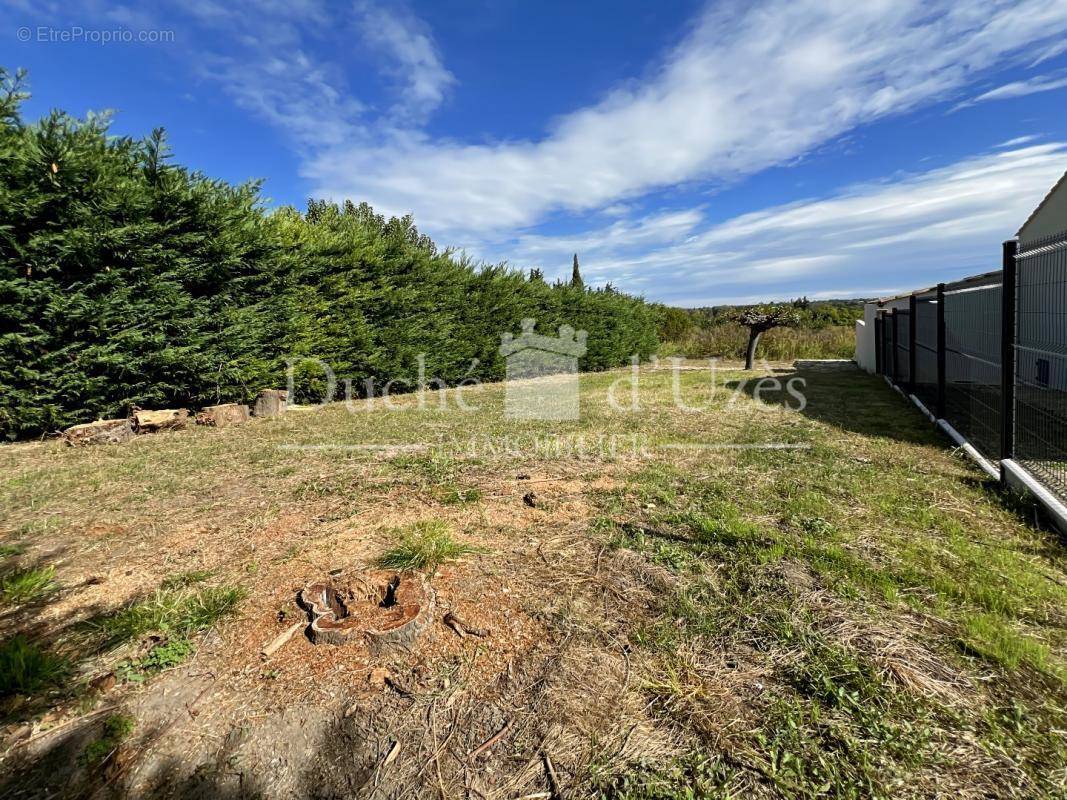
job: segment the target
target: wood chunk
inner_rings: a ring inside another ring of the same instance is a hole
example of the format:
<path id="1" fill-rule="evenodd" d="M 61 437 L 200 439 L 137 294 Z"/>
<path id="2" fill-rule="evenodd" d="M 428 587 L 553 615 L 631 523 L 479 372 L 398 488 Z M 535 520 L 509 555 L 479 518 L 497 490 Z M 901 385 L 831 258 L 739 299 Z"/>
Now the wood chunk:
<path id="1" fill-rule="evenodd" d="M 457 616 L 453 612 L 449 611 L 445 615 L 443 619 L 444 624 L 449 627 L 462 638 L 468 635 L 479 637 L 486 637 L 490 632 L 486 629 L 473 627 Z"/>
<path id="2" fill-rule="evenodd" d="M 100 693 L 105 693 L 111 690 L 116 685 L 117 679 L 114 673 L 110 672 L 97 677 L 90 682 L 90 685 L 93 690 Z"/>
<path id="3" fill-rule="evenodd" d="M 250 416 L 250 410 L 247 405 L 230 403 L 205 407 L 195 417 L 196 424 L 216 427 L 220 428 L 247 422 Z"/>
<path id="4" fill-rule="evenodd" d="M 133 418 L 134 429 L 137 434 L 155 433 L 164 430 L 178 430 L 184 428 L 188 422 L 189 414 L 188 409 L 167 409 L 163 410 L 135 410 Z"/>
<path id="5" fill-rule="evenodd" d="M 300 621 L 290 626 L 287 630 L 280 634 L 261 650 L 261 654 L 265 659 L 270 657 L 282 647 L 300 630 L 306 626 L 306 622 Z"/>
<path id="6" fill-rule="evenodd" d="M 257 417 L 274 417 L 285 413 L 287 406 L 288 392 L 284 390 L 267 389 L 260 392 L 255 402 L 253 414 Z"/>
<path id="7" fill-rule="evenodd" d="M 379 688 L 385 688 L 392 677 L 388 669 L 381 667 L 375 667 L 370 672 L 368 678 L 368 682 L 372 687 Z"/>
<path id="8" fill-rule="evenodd" d="M 130 420 L 124 419 L 101 420 L 84 424 L 76 425 L 65 430 L 62 435 L 67 444 L 71 446 L 81 446 L 95 444 L 112 444 L 125 442 L 134 436 L 134 432 Z"/>

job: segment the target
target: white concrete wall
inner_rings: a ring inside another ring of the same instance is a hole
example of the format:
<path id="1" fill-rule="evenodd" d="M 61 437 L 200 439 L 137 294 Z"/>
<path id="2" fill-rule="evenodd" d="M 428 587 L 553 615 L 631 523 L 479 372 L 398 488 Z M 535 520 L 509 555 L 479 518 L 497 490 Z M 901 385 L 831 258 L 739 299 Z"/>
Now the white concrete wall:
<path id="1" fill-rule="evenodd" d="M 864 308 L 864 319 L 856 322 L 855 326 L 856 348 L 854 360 L 861 369 L 873 374 L 876 369 L 875 315 L 878 307 L 876 303 L 865 303 Z"/>
<path id="2" fill-rule="evenodd" d="M 868 372 L 873 374 L 876 370 L 877 361 L 876 348 L 875 318 L 880 310 L 890 313 L 892 309 L 909 310 L 911 300 L 907 297 L 887 301 L 882 305 L 876 302 L 869 302 L 864 305 L 864 320 L 856 322 L 856 351 L 854 359 L 858 366 Z"/>

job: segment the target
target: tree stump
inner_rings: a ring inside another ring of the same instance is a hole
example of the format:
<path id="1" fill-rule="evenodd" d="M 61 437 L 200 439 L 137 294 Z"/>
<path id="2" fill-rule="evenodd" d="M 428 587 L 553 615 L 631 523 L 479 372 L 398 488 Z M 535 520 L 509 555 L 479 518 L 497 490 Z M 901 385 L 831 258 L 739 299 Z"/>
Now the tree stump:
<path id="1" fill-rule="evenodd" d="M 125 442 L 133 437 L 134 433 L 130 420 L 125 418 L 121 419 L 102 420 L 73 426 L 65 430 L 62 435 L 67 444 L 71 446 L 80 446 L 96 444 L 112 444 Z"/>
<path id="2" fill-rule="evenodd" d="M 235 404 L 231 403 L 205 407 L 197 414 L 195 420 L 197 424 L 222 428 L 248 421 L 250 412 L 248 406 L 241 404 Z"/>
<path id="3" fill-rule="evenodd" d="M 164 410 L 135 410 L 133 417 L 134 430 L 139 434 L 153 433 L 164 430 L 178 430 L 184 428 L 188 422 L 189 413 L 188 409 L 168 409 Z"/>
<path id="4" fill-rule="evenodd" d="M 257 417 L 273 417 L 281 415 L 286 411 L 288 392 L 284 390 L 267 389 L 260 392 L 256 400 L 253 414 Z"/>
<path id="5" fill-rule="evenodd" d="M 309 613 L 311 622 L 308 635 L 312 642 L 340 645 L 353 640 L 364 640 L 373 653 L 383 653 L 393 649 L 410 649 L 434 620 L 435 593 L 425 576 L 414 573 L 397 574 L 386 571 L 376 571 L 360 576 L 358 589 L 352 585 L 338 586 L 328 582 L 316 583 L 304 588 L 298 596 L 298 602 Z"/>

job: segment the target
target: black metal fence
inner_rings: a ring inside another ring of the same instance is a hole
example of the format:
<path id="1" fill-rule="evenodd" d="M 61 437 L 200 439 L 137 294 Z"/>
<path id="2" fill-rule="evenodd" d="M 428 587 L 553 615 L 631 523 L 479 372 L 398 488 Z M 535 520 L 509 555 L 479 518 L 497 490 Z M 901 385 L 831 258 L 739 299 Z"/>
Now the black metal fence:
<path id="1" fill-rule="evenodd" d="M 939 317 L 938 293 L 936 292 L 913 295 L 910 312 L 915 319 L 914 330 L 915 334 L 912 360 L 914 369 L 914 377 L 912 381 L 913 392 L 929 410 L 938 407 L 938 365 L 939 339 L 938 335 Z"/>
<path id="2" fill-rule="evenodd" d="M 1017 250 L 1015 242 L 1005 243 L 1003 269 L 889 301 L 896 307 L 882 309 L 875 320 L 876 370 L 951 426 L 990 462 L 1012 457 L 1054 493 L 1067 502 L 1067 236 L 1066 232 Z"/>
<path id="3" fill-rule="evenodd" d="M 1015 394 L 1014 458 L 1062 498 L 1067 497 L 1067 231 L 1027 246 L 1017 257 L 1015 358 L 1016 362 Z"/>
<path id="4" fill-rule="evenodd" d="M 991 460 L 998 460 L 1001 455 L 1001 421 L 1002 359 L 1001 337 L 1003 296 L 1001 272 L 958 283 L 944 286 L 942 291 L 945 334 L 945 366 L 944 401 L 937 416 L 946 420 L 981 453 Z"/>

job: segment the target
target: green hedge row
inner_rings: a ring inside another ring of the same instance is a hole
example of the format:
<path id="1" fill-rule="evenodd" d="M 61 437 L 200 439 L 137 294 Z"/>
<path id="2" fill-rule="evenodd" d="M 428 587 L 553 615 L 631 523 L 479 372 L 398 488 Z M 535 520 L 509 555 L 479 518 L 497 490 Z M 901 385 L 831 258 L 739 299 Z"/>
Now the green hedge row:
<path id="1" fill-rule="evenodd" d="M 125 414 L 130 407 L 192 406 L 251 399 L 261 388 L 284 385 L 287 358 L 316 358 L 360 388 L 393 380 L 395 389 L 416 386 L 419 354 L 426 354 L 426 376 L 450 382 L 501 379 L 500 332 L 517 331 L 523 317 L 535 317 L 541 332 L 565 323 L 590 333 L 582 369 L 606 369 L 654 352 L 662 310 L 613 290 L 554 283 L 502 266 L 479 266 L 435 247 L 407 218 L 386 220 L 364 204 L 311 202 L 305 214 L 288 207 L 268 212 L 262 204 L 257 183 L 234 186 L 169 163 L 161 130 L 142 141 L 108 135 L 106 118 L 75 119 L 59 111 L 31 125 L 21 119 L 21 82 L 0 70 L 0 435 L 12 440 L 99 418 Z M 308 397 L 321 389 L 321 372 L 309 368 L 299 377 L 299 392 Z"/>

